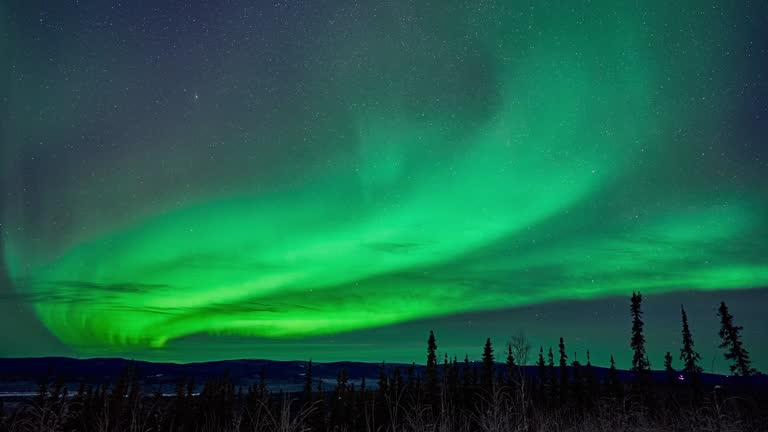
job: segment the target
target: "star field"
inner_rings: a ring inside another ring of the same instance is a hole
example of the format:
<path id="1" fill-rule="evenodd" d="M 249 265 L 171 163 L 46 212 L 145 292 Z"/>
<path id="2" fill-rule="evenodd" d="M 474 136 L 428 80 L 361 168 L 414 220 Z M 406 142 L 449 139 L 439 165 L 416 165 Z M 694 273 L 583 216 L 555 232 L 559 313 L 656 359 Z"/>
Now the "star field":
<path id="1" fill-rule="evenodd" d="M 294 344 L 347 340 L 334 352 L 318 350 L 314 358 L 381 360 L 380 355 L 362 356 L 354 345 L 382 331 L 382 344 L 398 344 L 390 329 L 430 325 L 461 326 L 461 336 L 487 330 L 508 338 L 489 316 L 520 313 L 530 320 L 516 323 L 539 345 L 553 326 L 584 326 L 578 343 L 600 340 L 600 326 L 587 323 L 625 320 L 623 299 L 635 290 L 673 304 L 692 303 L 692 321 L 721 299 L 734 302 L 734 315 L 764 335 L 765 320 L 748 315 L 750 299 L 764 299 L 768 275 L 768 161 L 768 93 L 764 71 L 768 54 L 766 6 L 692 2 L 669 5 L 596 1 L 565 6 L 536 1 L 359 2 L 342 1 L 255 3 L 236 0 L 219 4 L 200 2 L 127 3 L 86 1 L 39 5 L 13 1 L 0 8 L 6 83 L 1 127 L 3 300 L 11 318 L 29 323 L 30 339 L 6 354 L 69 352 L 84 356 L 114 354 L 185 361 L 251 355 L 277 358 L 295 356 Z M 569 307 L 592 309 L 571 325 L 563 319 Z M 624 349 L 618 337 L 591 352 L 606 353 Z M 710 323 L 698 333 L 693 333 L 706 345 L 715 339 Z M 271 347 L 259 354 L 241 346 L 251 340 Z M 670 346 L 649 338 L 652 352 Z M 191 347 L 203 337 L 208 353 Z M 456 335 L 455 350 L 470 344 Z M 668 331 L 679 334 L 674 315 Z M 409 350 L 394 355 L 410 362 Z"/>

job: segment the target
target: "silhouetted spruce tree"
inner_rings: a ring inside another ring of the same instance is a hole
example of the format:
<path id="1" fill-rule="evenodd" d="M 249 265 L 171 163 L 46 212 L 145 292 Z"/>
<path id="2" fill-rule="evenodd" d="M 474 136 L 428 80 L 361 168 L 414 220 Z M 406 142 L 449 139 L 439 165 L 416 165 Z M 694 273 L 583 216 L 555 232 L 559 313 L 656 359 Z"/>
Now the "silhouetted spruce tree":
<path id="1" fill-rule="evenodd" d="M 560 379 L 559 384 L 560 396 L 560 400 L 563 404 L 567 401 L 568 387 L 568 378 L 567 361 L 568 357 L 566 353 L 565 348 L 563 337 L 560 337 L 559 344 L 559 357 Z"/>
<path id="2" fill-rule="evenodd" d="M 748 352 L 744 347 L 741 338 L 741 333 L 743 327 L 734 325 L 733 317 L 729 312 L 726 303 L 722 302 L 718 310 L 718 315 L 721 320 L 721 327 L 719 335 L 723 342 L 718 347 L 728 350 L 724 354 L 726 360 L 731 360 L 730 369 L 731 373 L 737 376 L 748 376 L 752 375 L 756 372 L 751 366 L 751 360 Z"/>
<path id="3" fill-rule="evenodd" d="M 488 391 L 491 391 L 493 387 L 494 375 L 494 359 L 493 350 L 490 338 L 487 338 L 482 355 L 482 375 L 481 382 L 484 389 Z"/>
<path id="4" fill-rule="evenodd" d="M 665 355 L 664 360 L 664 368 L 667 382 L 670 384 L 674 383 L 676 378 L 676 372 L 672 365 L 673 359 L 671 354 L 668 350 Z"/>
<path id="5" fill-rule="evenodd" d="M 557 377 L 555 372 L 554 357 L 551 345 L 548 350 L 547 361 L 547 376 L 548 380 L 547 389 L 547 398 L 550 403 L 554 403 L 558 393 L 557 390 Z"/>
<path id="6" fill-rule="evenodd" d="M 458 391 L 458 382 L 459 378 L 458 373 L 458 367 L 457 358 L 454 356 L 452 363 L 449 370 L 448 381 L 448 397 L 455 401 L 457 397 Z"/>
<path id="7" fill-rule="evenodd" d="M 536 363 L 539 382 L 542 386 L 545 382 L 546 378 L 546 363 L 544 357 L 543 351 L 543 347 L 541 345 L 540 348 L 538 358 Z"/>
<path id="8" fill-rule="evenodd" d="M 426 387 L 427 394 L 431 401 L 437 396 L 437 365 L 436 354 L 437 346 L 435 337 L 433 332 L 431 329 L 428 340 L 427 361 L 425 373 Z"/>
<path id="9" fill-rule="evenodd" d="M 703 371 L 702 367 L 698 364 L 702 356 L 694 350 L 694 343 L 691 332 L 689 328 L 686 311 L 681 304 L 682 334 L 682 347 L 680 353 L 680 359 L 683 363 L 683 371 L 687 378 L 694 386 L 698 386 L 700 378 L 700 375 Z"/>
<path id="10" fill-rule="evenodd" d="M 462 406 L 466 408 L 470 407 L 472 396 L 472 382 L 471 377 L 470 362 L 468 358 L 468 354 L 465 354 L 465 356 L 462 373 Z"/>
<path id="11" fill-rule="evenodd" d="M 620 391 L 621 387 L 618 379 L 618 375 L 615 363 L 614 357 L 611 353 L 610 358 L 610 364 L 608 376 L 608 390 L 611 395 L 615 397 L 620 396 Z"/>
<path id="12" fill-rule="evenodd" d="M 515 359 L 512 350 L 511 343 L 508 347 L 508 351 L 506 359 L 506 373 L 507 375 L 506 380 L 506 384 L 510 387 L 514 385 L 515 379 L 515 374 L 516 368 Z"/>
<path id="13" fill-rule="evenodd" d="M 642 294 L 633 292 L 631 302 L 632 328 L 631 346 L 633 351 L 632 369 L 638 377 L 645 375 L 650 371 L 650 363 L 647 357 L 645 347 L 645 338 L 643 332 L 644 324 L 642 318 Z"/>
<path id="14" fill-rule="evenodd" d="M 444 357 L 442 376 L 442 383 L 443 389 L 447 388 L 447 384 L 450 370 L 450 363 L 449 358 L 447 352 L 446 354 L 445 352 Z"/>

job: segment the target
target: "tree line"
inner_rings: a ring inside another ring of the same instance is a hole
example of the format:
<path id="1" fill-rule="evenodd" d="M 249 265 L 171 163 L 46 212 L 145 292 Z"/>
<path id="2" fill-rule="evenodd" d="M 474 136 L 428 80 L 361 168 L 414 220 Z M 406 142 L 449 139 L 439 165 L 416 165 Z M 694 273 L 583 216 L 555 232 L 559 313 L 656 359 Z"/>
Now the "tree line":
<path id="1" fill-rule="evenodd" d="M 71 396 L 61 380 L 41 382 L 36 398 L 5 411 L 0 403 L 0 432 L 54 431 L 177 432 L 212 431 L 476 431 L 619 430 L 768 430 L 768 404 L 764 390 L 749 387 L 750 377 L 758 374 L 742 341 L 741 330 L 723 302 L 719 308 L 721 345 L 732 374 L 740 377 L 728 388 L 705 389 L 701 382 L 702 370 L 685 309 L 681 306 L 681 374 L 673 368 L 673 355 L 668 351 L 664 357 L 665 381 L 652 380 L 651 363 L 646 353 L 641 293 L 633 293 L 630 304 L 632 361 L 629 378 L 622 377 L 611 354 L 609 370 L 594 368 L 589 350 L 584 364 L 568 356 L 565 340 L 560 336 L 556 349 L 539 346 L 537 354 L 523 335 L 514 336 L 500 353 L 487 337 L 478 362 L 445 354 L 439 359 L 436 332 L 428 332 L 425 367 L 381 364 L 375 384 L 367 382 L 365 376 L 352 380 L 344 368 L 339 369 L 334 384 L 314 376 L 312 360 L 306 362 L 303 390 L 293 393 L 269 390 L 265 369 L 261 369 L 257 383 L 238 387 L 227 374 L 207 380 L 199 393 L 194 379 L 180 377 L 173 396 L 145 394 L 136 369 L 128 366 L 114 385 L 93 386 L 83 385 Z M 534 366 L 527 367 L 530 354 L 536 355 Z"/>

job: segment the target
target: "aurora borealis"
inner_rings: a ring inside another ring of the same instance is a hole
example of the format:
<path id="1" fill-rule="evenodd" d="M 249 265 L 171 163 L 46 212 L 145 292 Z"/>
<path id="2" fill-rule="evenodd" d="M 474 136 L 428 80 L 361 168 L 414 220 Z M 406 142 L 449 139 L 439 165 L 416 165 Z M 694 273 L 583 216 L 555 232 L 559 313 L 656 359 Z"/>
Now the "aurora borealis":
<path id="1" fill-rule="evenodd" d="M 296 354 L 286 347 L 321 340 L 368 341 L 375 334 L 419 322 L 412 359 L 422 358 L 421 342 L 432 321 L 469 316 L 481 327 L 483 318 L 558 305 L 580 309 L 639 291 L 672 302 L 738 300 L 732 311 L 752 335 L 765 335 L 766 318 L 740 315 L 738 305 L 764 301 L 768 276 L 768 94 L 765 72 L 768 61 L 768 5 L 729 6 L 701 1 L 667 5 L 638 2 L 591 1 L 563 5 L 537 1 L 356 2 L 339 1 L 263 3 L 236 0 L 215 5 L 199 2 L 129 3 L 86 1 L 52 5 L 15 2 L 0 7 L 0 26 L 9 39 L 2 49 L 6 72 L 2 139 L 2 253 L 7 279 L 3 300 L 21 322 L 39 322 L 50 336 L 32 344 L 38 353 L 54 342 L 79 355 L 128 354 L 142 358 L 211 359 L 249 355 L 279 358 Z M 628 349 L 601 343 L 599 328 L 580 336 L 597 353 Z M 351 348 L 336 354 L 353 360 L 390 359 Z M 231 349 L 231 341 L 262 341 L 269 351 Z M 693 323 L 694 336 L 707 347 L 717 332 Z M 191 354 L 178 347 L 204 337 L 205 353 Z M 524 327 L 536 346 L 553 342 L 537 340 L 539 323 Z M 766 367 L 765 350 L 754 346 L 756 366 Z M 679 337 L 675 315 L 663 344 Z M 381 347 L 399 346 L 398 336 L 389 334 Z M 623 302 L 612 326 L 625 326 Z M 547 325 L 579 328 L 579 322 L 553 321 Z M 652 353 L 663 345 L 649 337 Z M 324 353 L 301 351 L 322 361 Z M 517 329 L 497 329 L 499 338 Z"/>

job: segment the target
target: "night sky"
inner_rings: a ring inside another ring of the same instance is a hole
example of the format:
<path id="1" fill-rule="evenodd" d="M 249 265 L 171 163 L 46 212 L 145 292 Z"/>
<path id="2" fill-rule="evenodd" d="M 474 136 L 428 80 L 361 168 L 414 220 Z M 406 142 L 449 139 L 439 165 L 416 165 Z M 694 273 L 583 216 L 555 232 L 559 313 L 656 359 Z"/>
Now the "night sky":
<path id="1" fill-rule="evenodd" d="M 424 1 L 72 1 L 7 1 L 0 4 L 0 113 L 0 242 L 0 355 L 122 356 L 150 360 L 191 361 L 244 358 L 423 362 L 427 332 L 434 327 L 441 353 L 478 358 L 488 335 L 500 350 L 513 335 L 523 331 L 537 351 L 565 337 L 569 352 L 590 350 L 595 364 L 605 365 L 612 352 L 622 368 L 629 368 L 629 298 L 633 289 L 644 292 L 650 361 L 658 369 L 665 351 L 680 352 L 679 304 L 687 306 L 694 338 L 706 371 L 728 369 L 718 349 L 716 306 L 726 300 L 758 368 L 768 369 L 768 287 L 768 2 L 750 2 L 733 7 L 717 1 L 672 2 Z"/>

